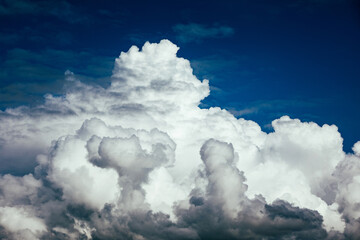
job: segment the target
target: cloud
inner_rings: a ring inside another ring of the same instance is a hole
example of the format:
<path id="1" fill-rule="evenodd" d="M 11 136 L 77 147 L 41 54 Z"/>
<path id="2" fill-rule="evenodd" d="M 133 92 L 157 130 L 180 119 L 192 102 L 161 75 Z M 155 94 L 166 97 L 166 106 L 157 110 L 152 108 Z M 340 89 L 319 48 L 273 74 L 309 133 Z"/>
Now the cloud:
<path id="1" fill-rule="evenodd" d="M 260 100 L 253 102 L 247 104 L 243 109 L 239 106 L 237 106 L 237 109 L 240 107 L 241 110 L 232 109 L 230 109 L 230 112 L 236 116 L 245 116 L 253 114 L 261 114 L 265 112 L 268 116 L 269 115 L 275 110 L 280 111 L 285 111 L 285 109 L 294 108 L 313 108 L 322 104 L 323 104 L 323 100 L 322 102 L 321 99 L 304 100 L 296 99 L 290 99 L 286 100 L 282 99 L 274 100 Z M 316 118 L 316 115 L 311 117 Z"/>
<path id="2" fill-rule="evenodd" d="M 212 38 L 223 38 L 232 36 L 234 33 L 234 29 L 228 26 L 224 25 L 218 25 L 208 26 L 200 24 L 195 23 L 191 23 L 189 24 L 178 24 L 174 26 L 173 27 L 173 31 L 176 33 L 176 37 L 178 41 L 185 43 L 192 42 L 200 42 L 205 39 Z"/>
<path id="3" fill-rule="evenodd" d="M 0 67 L 4 69 L 1 74 L 2 81 L 0 85 L 0 96 L 1 102 L 0 107 L 3 108 L 10 105 L 29 104 L 36 102 L 41 102 L 43 99 L 43 95 L 53 90 L 53 94 L 62 94 L 64 91 L 64 70 L 75 68 L 79 70 L 78 78 L 86 79 L 89 82 L 98 82 L 104 85 L 109 84 L 109 80 L 104 79 L 104 74 L 111 74 L 111 70 L 113 66 L 113 58 L 106 56 L 94 56 L 92 53 L 83 51 L 80 52 L 54 49 L 49 49 L 42 51 L 32 51 L 19 48 L 15 48 L 7 51 L 3 61 L 0 61 Z"/>
<path id="4" fill-rule="evenodd" d="M 247 186 L 244 182 L 246 181 L 244 173 L 239 171 L 235 164 L 237 158 L 232 145 L 211 139 L 204 144 L 201 149 L 201 156 L 205 166 L 205 170 L 202 176 L 206 178 L 208 182 L 204 189 L 195 191 L 190 199 L 191 206 L 184 208 L 178 207 L 177 211 L 181 224 L 189 225 L 195 229 L 200 239 L 262 239 L 265 237 L 270 238 L 284 239 L 293 237 L 297 238 L 312 239 L 324 239 L 326 236 L 326 232 L 322 227 L 322 218 L 317 212 L 305 209 L 301 209 L 292 206 L 287 202 L 279 200 L 270 205 L 266 204 L 265 199 L 260 196 L 250 199 L 246 196 Z"/>
<path id="5" fill-rule="evenodd" d="M 359 234 L 358 225 L 360 218 L 358 207 L 360 203 L 356 195 L 360 187 L 359 142 L 354 145 L 354 154 L 343 152 L 341 136 L 336 126 L 304 122 L 284 116 L 271 122 L 275 132 L 268 134 L 262 131 L 257 123 L 233 116 L 229 111 L 215 107 L 202 109 L 197 106 L 210 92 L 209 82 L 205 79 L 200 81 L 194 75 L 189 61 L 176 55 L 179 48 L 168 40 L 163 40 L 159 43 L 145 43 L 141 49 L 135 46 L 124 52 L 116 59 L 110 86 L 102 86 L 81 82 L 73 72 L 65 71 L 66 93 L 59 95 L 46 94 L 43 104 L 6 109 L 0 113 L 0 185 L 1 237 L 12 239 L 208 239 L 356 239 Z M 3 220 L 8 216 L 12 216 L 11 221 Z M 18 219 L 22 219 L 21 224 L 14 224 Z"/>

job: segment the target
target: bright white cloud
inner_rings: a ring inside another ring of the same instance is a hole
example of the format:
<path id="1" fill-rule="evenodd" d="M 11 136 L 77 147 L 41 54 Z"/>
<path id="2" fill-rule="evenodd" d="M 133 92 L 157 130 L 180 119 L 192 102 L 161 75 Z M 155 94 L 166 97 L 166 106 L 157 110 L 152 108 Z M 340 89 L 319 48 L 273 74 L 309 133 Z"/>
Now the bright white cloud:
<path id="1" fill-rule="evenodd" d="M 1 198 L 0 205 L 4 212 L 12 211 L 34 219 L 35 225 L 15 228 L 9 223 L 0 223 L 12 235 L 27 228 L 35 236 L 47 236 L 60 235 L 108 238 L 115 236 L 138 239 L 147 238 L 182 238 L 197 239 L 219 234 L 230 239 L 248 236 L 255 239 L 270 236 L 278 239 L 302 236 L 315 236 L 319 239 L 326 237 L 326 231 L 334 230 L 347 236 L 357 236 L 356 226 L 360 218 L 357 194 L 360 185 L 359 150 L 359 143 L 354 145 L 354 155 L 344 153 L 342 149 L 342 139 L 336 126 L 307 123 L 285 116 L 273 121 L 274 132 L 266 135 L 256 122 L 236 118 L 229 112 L 220 108 L 200 109 L 197 104 L 209 94 L 209 84 L 207 80 L 200 81 L 193 74 L 189 61 L 175 56 L 179 48 L 166 39 L 156 44 L 145 43 L 141 50 L 134 46 L 116 59 L 111 86 L 104 88 L 79 82 L 73 73 L 66 71 L 68 90 L 64 96 L 46 95 L 44 104 L 33 108 L 21 107 L 2 112 L 0 118 L 0 152 L 3 173 L 12 169 L 28 173 L 36 166 L 34 174 L 16 177 L 9 174 L 0 177 Z M 218 216 L 222 216 L 221 225 L 214 225 Z M 27 164 L 23 168 L 12 165 L 23 162 Z"/>

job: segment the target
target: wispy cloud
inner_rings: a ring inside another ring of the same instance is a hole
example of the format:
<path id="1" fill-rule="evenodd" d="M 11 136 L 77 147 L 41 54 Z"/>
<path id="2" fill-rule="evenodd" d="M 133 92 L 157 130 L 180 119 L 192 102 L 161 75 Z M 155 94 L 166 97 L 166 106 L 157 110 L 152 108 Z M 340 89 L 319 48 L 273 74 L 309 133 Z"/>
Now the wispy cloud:
<path id="1" fill-rule="evenodd" d="M 192 42 L 200 42 L 205 39 L 210 38 L 221 38 L 228 37 L 234 34 L 234 29 L 231 27 L 224 25 L 218 25 L 216 24 L 212 26 L 209 26 L 201 24 L 194 23 L 190 23 L 188 24 L 178 24 L 174 26 L 173 25 L 173 30 L 176 34 L 176 38 L 181 42 L 185 43 Z"/>
<path id="2" fill-rule="evenodd" d="M 17 34 L 3 34 L 3 32 L 0 36 L 0 43 L 5 44 L 10 44 L 14 42 L 18 41 L 19 37 Z"/>
<path id="3" fill-rule="evenodd" d="M 278 99 L 276 100 L 268 100 L 256 101 L 252 103 L 247 103 L 247 107 L 238 109 L 236 110 L 235 108 L 229 109 L 230 112 L 236 116 L 241 116 L 253 114 L 256 114 L 263 111 L 284 111 L 284 109 L 295 108 L 309 108 L 318 106 L 322 104 L 320 99 L 298 100 L 300 99 Z"/>
<path id="4" fill-rule="evenodd" d="M 64 21 L 73 23 L 85 21 L 86 17 L 78 12 L 73 5 L 66 1 L 40 1 L 18 0 L 5 0 L 0 2 L 0 16 L 3 15 L 35 15 L 52 16 Z"/>
<path id="5" fill-rule="evenodd" d="M 1 81 L 0 84 L 0 108 L 13 104 L 18 105 L 18 103 L 30 103 L 36 100 L 42 99 L 42 95 L 50 91 L 55 91 L 56 94 L 60 94 L 63 90 L 61 86 L 64 78 L 63 72 L 68 69 L 79 72 L 87 81 L 96 81 L 111 73 L 113 65 L 113 58 L 108 56 L 95 56 L 89 52 L 53 49 L 49 49 L 41 51 L 35 51 L 19 48 L 15 48 L 8 51 L 3 61 L 0 61 L 0 68 L 3 69 L 0 74 Z"/>

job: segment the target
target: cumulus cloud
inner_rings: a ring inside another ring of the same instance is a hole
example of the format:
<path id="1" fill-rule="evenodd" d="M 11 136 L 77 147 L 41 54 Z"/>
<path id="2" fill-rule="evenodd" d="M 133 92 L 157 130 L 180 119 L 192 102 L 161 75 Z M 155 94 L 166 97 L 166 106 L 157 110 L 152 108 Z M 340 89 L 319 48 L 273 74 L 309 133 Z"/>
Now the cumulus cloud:
<path id="1" fill-rule="evenodd" d="M 201 24 L 194 23 L 190 23 L 188 24 L 178 24 L 174 26 L 173 25 L 173 30 L 176 34 L 177 39 L 181 42 L 185 43 L 192 42 L 200 42 L 205 39 L 210 38 L 223 38 L 228 37 L 234 34 L 234 29 L 228 26 L 224 25 L 218 25 L 208 26 Z"/>
<path id="2" fill-rule="evenodd" d="M 141 50 L 134 46 L 117 58 L 109 87 L 89 85 L 78 80 L 75 74 L 69 71 L 65 73 L 67 94 L 56 96 L 47 93 L 44 104 L 33 107 L 8 108 L 0 113 L 0 190 L 0 237 L 7 239 L 290 239 L 358 239 L 360 216 L 359 208 L 360 172 L 359 142 L 354 145 L 354 154 L 343 152 L 341 136 L 336 126 L 304 122 L 285 116 L 271 122 L 275 132 L 265 134 L 256 122 L 234 117 L 230 112 L 217 107 L 206 109 L 199 108 L 200 101 L 209 95 L 209 82 L 205 80 L 200 81 L 193 74 L 189 61 L 176 55 L 179 48 L 168 40 L 163 40 L 159 43 L 145 43 Z"/>

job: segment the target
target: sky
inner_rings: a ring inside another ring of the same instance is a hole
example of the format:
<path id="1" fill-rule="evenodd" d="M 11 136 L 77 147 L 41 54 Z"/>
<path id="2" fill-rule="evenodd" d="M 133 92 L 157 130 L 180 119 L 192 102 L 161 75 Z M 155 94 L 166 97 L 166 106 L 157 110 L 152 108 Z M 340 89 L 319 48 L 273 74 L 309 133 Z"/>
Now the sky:
<path id="1" fill-rule="evenodd" d="M 0 238 L 9 239 L 283 239 L 358 239 L 360 226 L 359 196 L 360 188 L 360 116 L 357 106 L 360 101 L 360 2 L 353 0 L 231 1 L 55 1 L 0 0 Z"/>

